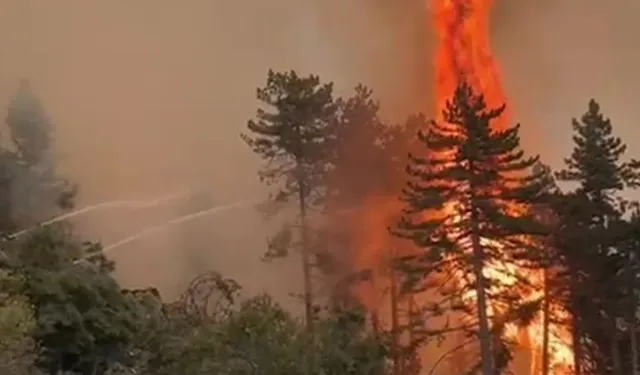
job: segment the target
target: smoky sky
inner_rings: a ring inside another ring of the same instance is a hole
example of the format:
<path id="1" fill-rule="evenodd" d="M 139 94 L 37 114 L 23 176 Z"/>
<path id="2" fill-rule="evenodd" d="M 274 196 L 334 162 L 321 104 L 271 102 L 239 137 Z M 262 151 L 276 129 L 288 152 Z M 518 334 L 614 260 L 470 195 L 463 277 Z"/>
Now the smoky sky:
<path id="1" fill-rule="evenodd" d="M 180 189 L 196 188 L 200 195 L 184 202 L 148 210 L 113 209 L 93 212 L 74 221 L 85 237 L 108 244 L 176 216 L 214 205 L 265 197 L 266 190 L 255 177 L 259 162 L 238 136 L 256 109 L 255 88 L 263 83 L 268 68 L 319 74 L 323 79 L 335 81 L 339 94 L 345 94 L 358 82 L 370 85 L 382 102 L 384 117 L 397 122 L 411 111 L 431 111 L 433 36 L 425 0 L 384 1 L 380 0 L 188 0 L 100 0 L 0 0 L 0 111 L 23 79 L 28 79 L 56 125 L 56 149 L 61 171 L 80 186 L 79 207 L 113 199 L 148 199 Z M 598 1 L 594 0 L 498 1 L 492 32 L 492 43 L 504 76 L 504 83 L 516 121 L 522 122 L 526 147 L 556 164 L 565 156 L 570 137 L 570 118 L 582 114 L 590 97 L 598 99 L 634 153 L 637 111 L 636 99 L 640 58 L 631 39 L 639 27 L 633 19 L 640 6 L 635 0 Z M 266 289 L 285 297 L 297 283 L 296 260 L 266 265 L 259 260 L 268 234 L 274 228 L 249 209 L 240 209 L 179 226 L 134 242 L 111 253 L 119 267 L 118 276 L 126 286 L 156 285 L 173 295 L 197 272 L 211 267 L 235 278 L 253 292 Z"/>
<path id="2" fill-rule="evenodd" d="M 0 42 L 4 48 L 0 64 L 0 110 L 6 108 L 6 101 L 22 79 L 28 79 L 56 126 L 55 141 L 61 172 L 80 186 L 79 207 L 107 200 L 149 199 L 184 188 L 195 188 L 199 195 L 178 204 L 141 210 L 119 208 L 99 210 L 76 218 L 75 225 L 88 238 L 108 244 L 169 219 L 214 205 L 266 197 L 266 189 L 258 182 L 256 171 L 260 163 L 238 136 L 256 109 L 255 88 L 264 82 L 268 68 L 279 70 L 297 69 L 301 74 L 318 73 L 325 81 L 335 81 L 339 94 L 346 93 L 359 81 L 372 86 L 383 102 L 385 116 L 396 119 L 421 107 L 428 70 L 423 69 L 425 36 L 421 1 L 409 1 L 401 7 L 390 6 L 389 2 L 276 0 L 268 1 L 191 0 L 83 1 L 4 0 L 0 2 Z M 118 277 L 128 286 L 156 285 L 171 295 L 182 289 L 194 274 L 210 267 L 237 279 L 254 293 L 264 288 L 283 296 L 295 291 L 297 266 L 295 260 L 266 266 L 260 260 L 268 233 L 275 228 L 245 207 L 155 233 L 111 252 L 118 265 Z"/>

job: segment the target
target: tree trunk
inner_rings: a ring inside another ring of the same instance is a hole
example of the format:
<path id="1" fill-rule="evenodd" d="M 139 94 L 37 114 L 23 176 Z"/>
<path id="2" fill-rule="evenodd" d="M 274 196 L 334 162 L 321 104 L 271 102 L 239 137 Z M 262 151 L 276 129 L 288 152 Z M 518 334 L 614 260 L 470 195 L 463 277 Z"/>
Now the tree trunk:
<path id="1" fill-rule="evenodd" d="M 575 375 L 582 375 L 582 364 L 583 352 L 581 342 L 581 327 L 577 299 L 577 289 L 578 285 L 576 271 L 574 270 L 570 270 L 571 274 L 570 279 L 570 294 L 572 309 L 572 316 L 571 329 L 573 350 L 574 372 Z"/>
<path id="2" fill-rule="evenodd" d="M 402 375 L 402 366 L 399 348 L 399 341 L 400 339 L 398 329 L 399 324 L 398 319 L 398 302 L 396 280 L 395 273 L 392 265 L 390 268 L 390 290 L 391 324 L 392 345 L 391 350 L 393 366 L 392 375 Z"/>
<path id="3" fill-rule="evenodd" d="M 375 335 L 377 336 L 379 335 L 381 331 L 380 324 L 380 320 L 377 312 L 376 311 L 372 311 L 371 314 L 371 321 L 372 329 Z"/>
<path id="4" fill-rule="evenodd" d="M 299 182 L 299 206 L 301 238 L 301 251 L 303 278 L 303 288 L 305 312 L 305 320 L 308 331 L 312 333 L 313 329 L 314 314 L 313 309 L 313 297 L 309 248 L 307 214 L 306 191 L 305 184 L 300 177 Z"/>
<path id="5" fill-rule="evenodd" d="M 487 283 L 483 273 L 484 267 L 484 253 L 478 232 L 478 223 L 477 212 L 472 208 L 471 220 L 472 232 L 471 237 L 473 257 L 473 271 L 476 282 L 477 313 L 479 328 L 478 334 L 480 345 L 480 351 L 483 375 L 495 375 L 494 357 L 492 347 L 492 336 L 490 328 L 488 313 L 488 304 L 486 292 L 487 288 Z"/>
<path id="6" fill-rule="evenodd" d="M 633 317 L 629 324 L 629 329 L 631 348 L 631 357 L 632 375 L 640 375 L 640 370 L 638 362 L 638 349 L 637 334 L 637 330 L 635 318 L 635 313 Z"/>
<path id="7" fill-rule="evenodd" d="M 622 375 L 622 368 L 620 352 L 618 340 L 617 327 L 616 322 L 614 317 L 610 322 L 611 326 L 611 349 L 612 371 L 612 375 Z"/>
<path id="8" fill-rule="evenodd" d="M 637 309 L 636 286 L 636 276 L 633 255 L 631 252 L 629 258 L 629 263 L 627 267 L 628 281 L 629 304 L 628 321 L 630 345 L 630 354 L 632 375 L 640 375 L 640 370 L 638 362 L 638 353 L 637 330 Z"/>
<path id="9" fill-rule="evenodd" d="M 407 319 L 409 327 L 408 332 L 408 341 L 410 346 L 413 346 L 416 341 L 416 329 L 415 325 L 416 321 L 415 316 L 416 313 L 414 297 L 415 296 L 411 295 L 407 299 L 407 305 L 408 317 Z"/>
<path id="10" fill-rule="evenodd" d="M 407 299 L 407 312 L 408 317 L 407 319 L 409 328 L 408 329 L 408 343 L 411 348 L 411 352 L 407 354 L 411 356 L 411 360 L 406 364 L 405 369 L 409 368 L 405 375 L 419 375 L 421 367 L 420 364 L 419 349 L 413 347 L 416 339 L 414 323 L 414 317 L 415 311 L 414 304 L 414 300 L 411 294 Z"/>
<path id="11" fill-rule="evenodd" d="M 543 271 L 543 294 L 542 317 L 543 321 L 542 344 L 542 361 L 541 375 L 549 375 L 549 336 L 550 320 L 549 313 L 550 315 L 549 300 L 549 281 L 548 268 L 546 265 Z"/>

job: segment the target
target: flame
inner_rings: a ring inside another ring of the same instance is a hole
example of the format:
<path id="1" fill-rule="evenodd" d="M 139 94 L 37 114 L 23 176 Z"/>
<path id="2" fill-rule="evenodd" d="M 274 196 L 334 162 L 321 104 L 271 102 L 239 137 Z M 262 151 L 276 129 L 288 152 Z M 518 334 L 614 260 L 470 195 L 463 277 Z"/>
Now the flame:
<path id="1" fill-rule="evenodd" d="M 438 45 L 435 58 L 436 84 L 436 109 L 438 114 L 445 106 L 445 102 L 452 94 L 462 79 L 466 80 L 476 91 L 484 94 L 488 107 L 496 107 L 505 103 L 506 96 L 503 90 L 498 68 L 491 51 L 489 40 L 489 16 L 494 0 L 433 0 L 431 6 Z M 506 126 L 509 114 L 505 113 L 497 126 L 502 128 Z"/>
<path id="2" fill-rule="evenodd" d="M 495 0 L 432 0 L 431 7 L 438 45 L 435 60 L 436 83 L 435 92 L 435 108 L 438 115 L 445 108 L 445 104 L 462 80 L 471 85 L 475 91 L 483 93 L 488 107 L 498 107 L 507 102 L 501 81 L 499 70 L 492 53 L 489 40 L 489 27 L 490 13 Z M 521 344 L 522 348 L 529 351 L 530 361 L 530 374 L 540 374 L 540 358 L 542 354 L 543 324 L 542 315 L 538 314 L 529 326 L 522 330 L 515 326 L 508 326 L 505 335 Z M 512 274 L 532 280 L 537 287 L 524 293 L 525 300 L 539 300 L 543 294 L 543 273 L 529 271 L 515 264 L 502 265 L 488 264 L 486 271 L 487 277 L 501 279 L 504 289 L 515 287 L 517 278 Z M 550 374 L 564 374 L 571 366 L 573 357 L 568 332 L 562 327 L 551 325 L 549 335 Z M 498 130 L 507 127 L 510 114 L 505 112 L 494 125 Z M 558 306 L 553 306 L 554 313 L 561 318 L 566 318 L 566 313 Z M 468 296 L 466 300 L 472 302 L 474 296 Z M 489 310 L 495 310 L 496 306 L 490 306 Z"/>

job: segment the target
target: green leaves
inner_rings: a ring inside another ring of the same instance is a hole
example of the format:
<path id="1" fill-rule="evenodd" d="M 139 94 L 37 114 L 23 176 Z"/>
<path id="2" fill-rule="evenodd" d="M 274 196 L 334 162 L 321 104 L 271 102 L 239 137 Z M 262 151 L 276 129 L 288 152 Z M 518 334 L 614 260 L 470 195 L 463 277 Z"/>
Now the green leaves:
<path id="1" fill-rule="evenodd" d="M 73 242 L 64 227 L 52 226 L 31 233 L 17 240 L 8 241 L 3 245 L 11 259 L 5 272 L 14 281 L 15 287 L 8 290 L 9 296 L 23 298 L 33 315 L 33 325 L 30 335 L 39 345 L 37 365 L 44 370 L 55 369 L 65 371 L 75 371 L 82 374 L 89 373 L 95 368 L 106 368 L 112 363 L 127 357 L 127 351 L 137 331 L 138 305 L 121 291 L 119 285 L 110 275 L 112 268 L 95 245 L 83 246 Z M 90 257 L 82 262 L 75 261 L 86 254 Z"/>
<path id="2" fill-rule="evenodd" d="M 0 304 L 0 372 L 20 375 L 29 373 L 32 366 L 33 360 L 37 353 L 36 342 L 33 340 L 32 335 L 36 325 L 32 310 L 27 301 L 23 298 L 3 295 Z M 5 278 L 3 277 L 0 282 L 4 282 Z"/>
<path id="3" fill-rule="evenodd" d="M 213 320 L 200 320 L 196 325 L 184 315 L 176 314 L 167 315 L 167 324 L 160 330 L 153 331 L 157 335 L 152 341 L 160 345 L 147 347 L 155 357 L 144 375 L 181 375 L 204 374 L 251 375 L 257 373 L 268 375 L 302 375 L 313 374 L 336 375 L 383 375 L 387 353 L 383 342 L 367 332 L 363 315 L 358 311 L 330 312 L 317 320 L 313 337 L 307 330 L 304 322 L 279 305 L 269 295 L 259 295 L 233 305 L 233 309 Z"/>

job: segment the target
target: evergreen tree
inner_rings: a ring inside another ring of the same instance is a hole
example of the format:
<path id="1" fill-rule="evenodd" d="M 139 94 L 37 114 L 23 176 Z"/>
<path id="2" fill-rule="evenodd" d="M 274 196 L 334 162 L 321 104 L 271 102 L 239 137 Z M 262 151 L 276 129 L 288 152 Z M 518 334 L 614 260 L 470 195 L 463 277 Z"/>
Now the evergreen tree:
<path id="1" fill-rule="evenodd" d="M 542 329 L 541 358 L 540 369 L 541 375 L 547 375 L 557 370 L 551 368 L 551 354 L 550 343 L 551 327 L 552 323 L 557 323 L 553 312 L 555 307 L 551 304 L 557 299 L 558 295 L 557 289 L 562 288 L 561 284 L 559 285 L 554 272 L 558 266 L 556 249 L 553 245 L 553 241 L 552 230 L 549 235 L 538 239 L 539 243 L 538 246 L 540 251 L 533 254 L 526 254 L 526 258 L 534 271 L 541 271 L 542 275 L 542 290 L 541 307 Z M 537 216 L 538 220 L 543 223 L 549 228 L 554 228 L 557 224 L 557 216 L 553 209 L 552 203 L 554 197 L 560 192 L 556 182 L 553 178 L 551 168 L 546 165 L 540 163 L 534 167 L 534 173 L 541 173 L 549 177 L 549 183 L 544 192 L 545 199 L 540 203 L 529 207 L 530 211 Z"/>
<path id="2" fill-rule="evenodd" d="M 577 375 L 584 375 L 586 362 L 600 363 L 597 372 L 610 371 L 616 375 L 623 374 L 617 322 L 621 317 L 619 301 L 622 297 L 616 287 L 621 271 L 628 259 L 623 243 L 628 239 L 627 226 L 622 218 L 627 210 L 628 202 L 621 196 L 625 189 L 637 187 L 640 180 L 640 163 L 634 160 L 625 160 L 626 146 L 619 137 L 614 136 L 612 122 L 600 112 L 600 107 L 596 101 L 590 100 L 586 113 L 579 119 L 572 120 L 574 147 L 571 155 L 564 162 L 564 168 L 557 173 L 558 181 L 578 184 L 575 188 L 562 197 L 564 207 L 556 208 L 565 223 L 559 246 L 566 263 L 568 305 L 572 314 L 572 332 Z M 594 358 L 587 359 L 587 345 L 597 346 L 597 353 L 606 353 L 602 359 Z M 596 327 L 606 327 L 608 334 L 603 336 Z"/>
<path id="3" fill-rule="evenodd" d="M 327 220 L 324 230 L 324 255 L 320 262 L 330 278 L 335 278 L 329 282 L 336 286 L 335 295 L 336 299 L 349 298 L 348 294 L 350 289 L 345 281 L 351 278 L 356 273 L 368 274 L 372 270 L 354 270 L 351 256 L 362 249 L 355 248 L 364 235 L 362 221 L 363 210 L 372 197 L 396 195 L 389 190 L 390 183 L 395 181 L 390 174 L 389 162 L 393 160 L 387 147 L 392 138 L 391 130 L 396 130 L 381 121 L 379 113 L 380 105 L 373 97 L 372 90 L 362 85 L 357 85 L 351 97 L 336 99 L 336 110 L 332 125 L 333 138 L 330 147 L 332 168 L 327 174 L 326 185 L 327 189 L 323 201 L 323 210 Z"/>
<path id="4" fill-rule="evenodd" d="M 396 203 L 394 198 L 404 185 L 404 169 L 406 165 L 408 144 L 415 138 L 416 128 L 425 126 L 424 116 L 412 116 L 402 125 L 392 125 L 384 122 L 380 115 L 380 103 L 374 99 L 372 90 L 363 85 L 357 85 L 351 96 L 337 99 L 335 116 L 332 128 L 334 135 L 331 145 L 332 168 L 327 175 L 327 189 L 323 204 L 326 223 L 320 237 L 322 241 L 318 251 L 322 256 L 318 260 L 330 289 L 332 303 L 348 305 L 358 298 L 353 292 L 361 283 L 375 282 L 372 277 L 383 274 L 384 282 L 390 282 L 391 328 L 394 341 L 392 350 L 395 372 L 399 371 L 404 361 L 399 357 L 411 355 L 413 343 L 401 344 L 411 348 L 400 351 L 401 331 L 408 328 L 402 324 L 410 319 L 404 319 L 408 313 L 404 306 L 409 296 L 400 296 L 398 292 L 399 275 L 391 269 L 391 263 L 386 259 L 402 253 L 401 248 L 411 246 L 390 236 L 375 244 L 380 248 L 367 248 L 362 245 L 372 230 L 376 230 L 367 219 L 371 208 L 377 203 Z M 377 264 L 354 264 L 353 259 L 368 251 L 372 251 L 379 255 Z M 389 215 L 378 229 L 391 225 L 398 219 L 394 209 L 380 206 L 381 212 Z M 384 254 L 392 248 L 394 254 Z"/>
<path id="5" fill-rule="evenodd" d="M 266 164 L 259 174 L 260 179 L 268 184 L 279 184 L 279 188 L 274 198 L 278 201 L 296 200 L 300 219 L 299 224 L 300 233 L 299 240 L 303 271 L 305 312 L 307 323 L 311 328 L 313 313 L 313 297 L 311 268 L 312 262 L 310 230 L 308 220 L 309 210 L 326 189 L 323 183 L 326 173 L 330 167 L 330 156 L 329 145 L 333 136 L 330 130 L 335 110 L 332 84 L 322 84 L 318 76 L 301 77 L 294 71 L 279 73 L 269 70 L 266 85 L 257 90 L 257 99 L 266 107 L 258 109 L 256 117 L 248 122 L 249 134 L 241 134 L 243 138 L 253 151 L 265 160 Z M 282 236 L 288 237 L 288 230 Z"/>
<path id="6" fill-rule="evenodd" d="M 316 263 L 329 286 L 331 295 L 330 302 L 334 304 L 348 304 L 353 297 L 349 293 L 351 283 L 359 280 L 354 274 L 362 270 L 354 270 L 349 257 L 352 253 L 357 230 L 356 225 L 358 213 L 362 207 L 365 199 L 374 192 L 378 192 L 382 181 L 379 167 L 384 159 L 380 145 L 380 140 L 386 128 L 378 116 L 379 103 L 372 98 L 372 90 L 362 85 L 357 85 L 351 97 L 336 99 L 330 127 L 331 138 L 327 146 L 330 167 L 322 183 L 325 189 L 318 204 L 325 220 L 317 227 L 315 235 Z M 377 167 L 366 170 L 362 168 L 366 161 Z"/>
<path id="7" fill-rule="evenodd" d="M 591 100 L 588 105 L 588 110 L 581 118 L 572 120 L 574 148 L 571 155 L 564 160 L 565 167 L 556 174 L 556 178 L 560 181 L 577 183 L 576 193 L 586 196 L 591 203 L 590 211 L 593 215 L 592 220 L 596 224 L 602 224 L 608 216 L 617 216 L 619 204 L 624 202 L 620 194 L 627 188 L 637 188 L 640 183 L 640 163 L 635 160 L 624 160 L 627 147 L 619 137 L 614 136 L 611 121 L 600 112 L 600 106 L 595 100 Z"/>
<path id="8" fill-rule="evenodd" d="M 27 81 L 23 81 L 15 95 L 10 100 L 6 121 L 14 147 L 13 158 L 7 161 L 8 184 L 10 185 L 11 207 L 12 216 L 18 227 L 24 228 L 59 214 L 61 209 L 71 208 L 75 187 L 70 185 L 67 181 L 59 177 L 56 172 L 56 163 L 52 140 L 53 125 L 40 102 L 33 92 Z"/>
<path id="9" fill-rule="evenodd" d="M 535 203 L 541 198 L 548 184 L 548 178 L 544 171 L 535 173 L 530 170 L 538 161 L 538 157 L 526 158 L 520 148 L 519 125 L 502 130 L 492 130 L 492 124 L 503 112 L 504 106 L 494 109 L 487 109 L 483 96 L 474 92 L 467 84 L 460 84 L 443 112 L 444 121 L 440 123 L 432 122 L 428 130 L 419 133 L 419 139 L 424 145 L 424 157 L 412 156 L 407 170 L 410 179 L 404 192 L 403 199 L 407 204 L 406 213 L 394 231 L 398 235 L 411 240 L 423 251 L 407 277 L 421 280 L 437 278 L 451 269 L 458 275 L 457 285 L 450 288 L 440 284 L 441 290 L 449 290 L 449 294 L 459 301 L 470 292 L 475 295 L 476 308 L 473 312 L 477 321 L 466 328 L 474 330 L 480 342 L 481 370 L 484 375 L 495 375 L 497 370 L 505 365 L 504 347 L 496 337 L 497 332 L 512 315 L 524 319 L 523 312 L 530 312 L 531 307 L 523 303 L 516 288 L 505 289 L 500 279 L 487 273 L 487 268 L 515 260 L 523 249 L 530 249 L 530 245 L 523 240 L 523 234 L 539 234 L 543 228 L 538 221 L 523 208 Z M 436 309 L 447 309 L 444 304 Z"/>

